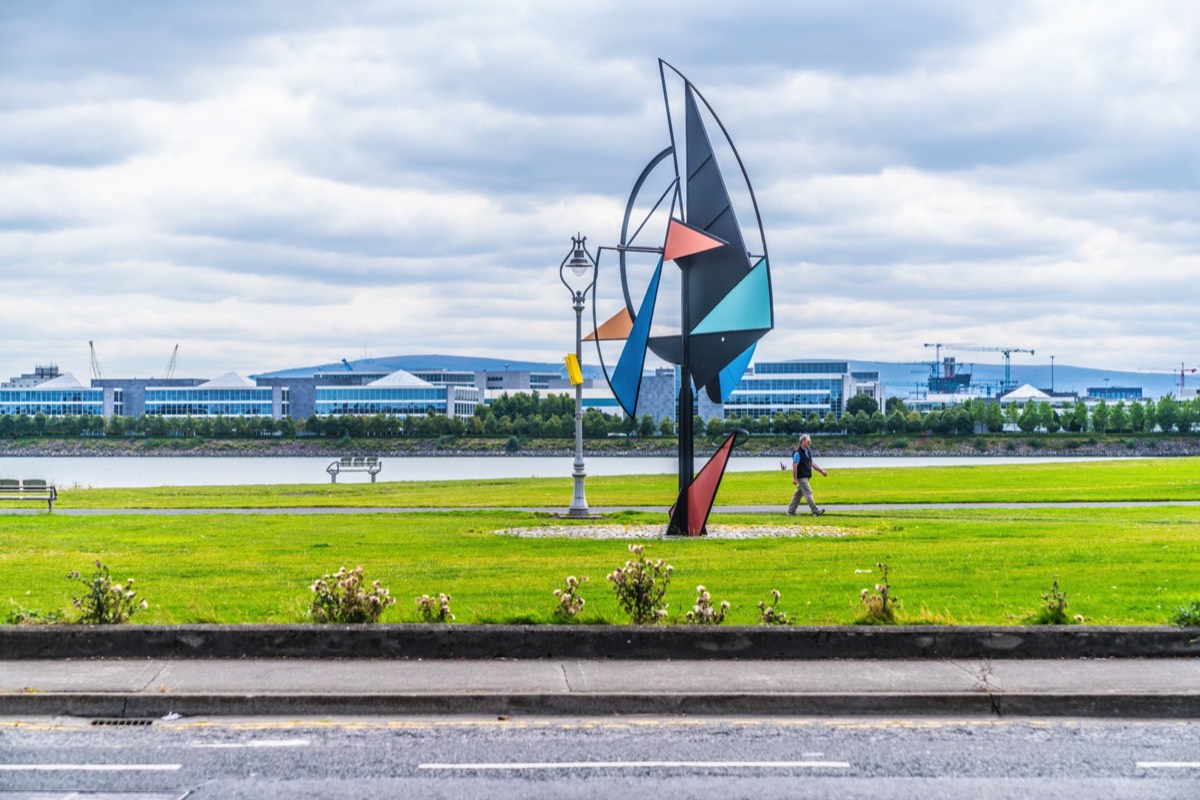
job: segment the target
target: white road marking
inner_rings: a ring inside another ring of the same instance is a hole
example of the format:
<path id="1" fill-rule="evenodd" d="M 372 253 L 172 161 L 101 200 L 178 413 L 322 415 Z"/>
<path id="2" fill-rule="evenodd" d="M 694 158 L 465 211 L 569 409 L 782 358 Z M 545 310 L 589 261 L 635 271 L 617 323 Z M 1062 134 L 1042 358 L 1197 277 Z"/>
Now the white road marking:
<path id="1" fill-rule="evenodd" d="M 174 771 L 182 768 L 182 764 L 0 764 L 0 771 Z"/>
<path id="2" fill-rule="evenodd" d="M 219 749 L 253 748 L 305 747 L 311 743 L 308 739 L 284 739 L 282 740 L 256 740 L 247 742 L 231 743 L 200 743 L 192 744 L 191 747 L 196 748 Z"/>
<path id="3" fill-rule="evenodd" d="M 704 768 L 739 769 L 833 768 L 844 769 L 851 767 L 849 762 L 827 761 L 614 761 L 610 762 L 515 762 L 483 763 L 436 763 L 420 764 L 417 768 L 425 770 L 541 770 L 564 769 L 632 769 L 655 768 Z"/>
<path id="4" fill-rule="evenodd" d="M 1144 769 L 1200 769 L 1200 761 L 1196 762 L 1137 762 L 1137 767 Z"/>

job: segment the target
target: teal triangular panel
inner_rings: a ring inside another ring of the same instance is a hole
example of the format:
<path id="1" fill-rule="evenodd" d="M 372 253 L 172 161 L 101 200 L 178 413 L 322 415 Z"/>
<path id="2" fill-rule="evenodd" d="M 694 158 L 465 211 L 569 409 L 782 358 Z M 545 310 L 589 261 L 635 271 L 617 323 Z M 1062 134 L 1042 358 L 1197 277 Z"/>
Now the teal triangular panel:
<path id="1" fill-rule="evenodd" d="M 617 364 L 609 383 L 617 400 L 628 415 L 633 416 L 635 412 L 646 354 L 649 333 L 654 311 L 663 262 L 660 258 Z"/>
<path id="2" fill-rule="evenodd" d="M 751 270 L 712 310 L 692 331 L 693 334 L 771 328 L 770 289 L 766 261 L 764 257 Z"/>

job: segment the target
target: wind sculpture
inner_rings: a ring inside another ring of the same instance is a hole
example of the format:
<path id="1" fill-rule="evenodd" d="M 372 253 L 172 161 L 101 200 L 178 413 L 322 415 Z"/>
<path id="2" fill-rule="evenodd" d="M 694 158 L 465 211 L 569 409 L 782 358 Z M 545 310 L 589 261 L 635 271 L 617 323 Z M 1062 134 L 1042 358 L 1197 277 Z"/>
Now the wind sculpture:
<path id="1" fill-rule="evenodd" d="M 626 413 L 636 418 L 647 351 L 678 368 L 679 495 L 671 511 L 668 535 L 701 536 L 730 453 L 738 441 L 738 432 L 730 434 L 705 466 L 694 476 L 694 392 L 703 391 L 715 404 L 726 401 L 751 361 L 757 341 L 773 328 L 772 294 L 765 238 L 756 200 L 739 154 L 712 107 L 691 82 L 669 63 L 658 61 L 671 144 L 651 159 L 636 181 L 627 203 L 618 246 L 599 248 L 598 259 L 606 249 L 616 252 L 620 281 L 603 282 L 599 260 L 593 314 L 594 331 L 586 338 L 596 341 L 602 367 L 615 398 Z M 754 217 L 756 227 L 745 231 L 738 223 L 733 197 Z M 605 342 L 623 342 L 611 372 L 605 358 Z M 729 165 L 737 163 L 733 196 L 717 155 Z M 600 324 L 600 305 L 619 310 Z M 674 262 L 678 270 L 664 269 L 664 262 Z"/>

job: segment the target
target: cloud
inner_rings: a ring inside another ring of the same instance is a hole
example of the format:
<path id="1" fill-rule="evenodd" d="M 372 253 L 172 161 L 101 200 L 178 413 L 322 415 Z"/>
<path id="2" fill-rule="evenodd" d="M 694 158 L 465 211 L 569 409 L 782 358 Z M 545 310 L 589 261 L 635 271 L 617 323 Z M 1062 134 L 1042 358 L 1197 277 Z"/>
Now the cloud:
<path id="1" fill-rule="evenodd" d="M 615 243 L 627 194 L 645 162 L 668 143 L 656 58 L 663 57 L 695 81 L 735 139 L 765 218 L 779 328 L 760 343 L 760 357 L 924 358 L 925 341 L 973 341 L 1058 351 L 1060 362 L 1127 368 L 1185 359 L 1200 330 L 1189 300 L 1200 247 L 1197 138 L 1200 80 L 1200 12 L 1170 1 L 984 4 L 829 2 L 548 2 L 360 3 L 344 7 L 319 2 L 87 3 L 51 1 L 7 7 L 0 23 L 0 331 L 0 379 L 52 359 L 86 374 L 86 340 L 98 340 L 109 371 L 153 375 L 180 341 L 180 367 L 202 376 L 238 369 L 255 373 L 361 353 L 441 352 L 556 361 L 572 345 L 572 319 L 555 271 L 577 230 L 595 245 Z"/>

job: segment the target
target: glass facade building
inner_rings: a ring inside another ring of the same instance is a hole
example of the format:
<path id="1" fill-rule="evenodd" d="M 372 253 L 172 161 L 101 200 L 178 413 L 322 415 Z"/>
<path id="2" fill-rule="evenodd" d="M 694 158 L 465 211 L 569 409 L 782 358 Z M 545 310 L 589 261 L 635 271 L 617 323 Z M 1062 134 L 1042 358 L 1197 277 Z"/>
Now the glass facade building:
<path id="1" fill-rule="evenodd" d="M 104 415 L 104 403 L 103 390 L 80 387 L 71 388 L 36 387 L 34 388 L 0 389 L 0 414 L 22 414 L 35 415 L 39 413 L 49 416 L 74 415 Z"/>
<path id="2" fill-rule="evenodd" d="M 769 417 L 779 413 L 795 412 L 803 416 L 814 414 L 821 417 L 831 414 L 837 419 L 843 415 L 847 400 L 857 394 L 868 394 L 882 406 L 884 389 L 877 372 L 851 372 L 849 361 L 810 360 L 806 361 L 760 362 L 749 368 L 724 405 L 724 417 Z"/>
<path id="3" fill-rule="evenodd" d="M 316 387 L 316 414 L 321 415 L 343 415 L 348 414 L 371 415 L 379 414 L 400 416 L 423 415 L 431 410 L 444 412 L 446 408 L 446 388 L 431 387 L 425 388 L 393 387 L 375 388 L 370 385 L 358 387 Z"/>
<path id="4" fill-rule="evenodd" d="M 315 386 L 315 414 L 320 415 L 389 415 L 403 417 L 437 413 L 455 417 L 469 417 L 473 415 L 482 393 L 475 386 L 447 385 L 433 385 L 427 381 L 401 370 L 366 385 Z"/>
<path id="5" fill-rule="evenodd" d="M 145 402 L 144 413 L 168 416 L 189 416 L 198 417 L 221 416 L 273 416 L 273 391 L 270 387 L 222 388 L 207 388 L 202 385 L 196 387 L 174 388 L 147 387 L 145 391 Z"/>

